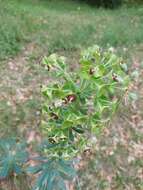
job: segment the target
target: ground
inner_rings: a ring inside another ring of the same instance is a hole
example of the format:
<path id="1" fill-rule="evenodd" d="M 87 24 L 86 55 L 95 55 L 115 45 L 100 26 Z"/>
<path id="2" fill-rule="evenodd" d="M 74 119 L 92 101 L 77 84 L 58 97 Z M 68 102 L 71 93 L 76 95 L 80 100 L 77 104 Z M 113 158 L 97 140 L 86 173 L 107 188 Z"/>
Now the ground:
<path id="1" fill-rule="evenodd" d="M 0 138 L 5 137 L 16 136 L 20 139 L 24 137 L 30 142 L 36 137 L 38 141 L 38 134 L 40 115 L 41 104 L 40 87 L 47 79 L 46 73 L 41 65 L 42 56 L 55 52 L 69 57 L 71 68 L 78 65 L 78 59 L 80 50 L 94 44 L 99 44 L 105 48 L 113 46 L 118 55 L 122 55 L 129 66 L 131 71 L 137 71 L 132 77 L 132 81 L 133 85 L 132 89 L 137 95 L 137 101 L 124 102 L 113 122 L 101 135 L 97 137 L 97 142 L 92 154 L 88 155 L 86 159 L 83 159 L 81 163 L 80 178 L 79 182 L 82 190 L 92 190 L 96 189 L 115 190 L 143 190 L 143 150 L 142 146 L 143 140 L 143 113 L 142 109 L 143 101 L 143 86 L 142 82 L 143 66 L 142 58 L 143 44 L 143 6 L 126 8 L 125 6 L 115 11 L 93 8 L 86 5 L 73 2 L 62 1 L 58 3 L 42 1 L 23 0 L 20 2 L 16 0 L 6 1 L 0 0 L 0 7 L 2 7 L 0 15 L 0 82 Z"/>

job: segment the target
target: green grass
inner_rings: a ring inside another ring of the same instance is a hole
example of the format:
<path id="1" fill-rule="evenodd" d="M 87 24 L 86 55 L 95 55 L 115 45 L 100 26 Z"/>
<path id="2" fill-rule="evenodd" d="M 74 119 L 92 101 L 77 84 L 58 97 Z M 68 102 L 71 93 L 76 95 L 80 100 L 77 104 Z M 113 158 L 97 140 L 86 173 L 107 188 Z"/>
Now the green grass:
<path id="1" fill-rule="evenodd" d="M 54 0 L 50 1 L 42 0 L 43 1 L 34 0 L 36 1 L 28 0 L 24 1 L 24 0 L 19 1 L 17 0 L 4 1 L 0 0 L 0 5 L 1 9 L 0 14 L 0 60 L 5 59 L 8 57 L 13 56 L 19 51 L 21 50 L 25 43 L 31 42 L 37 44 L 41 48 L 49 53 L 57 51 L 66 51 L 77 50 L 88 46 L 95 43 L 105 46 L 109 45 L 117 47 L 131 47 L 131 46 L 143 43 L 143 6 L 126 8 L 126 6 L 114 11 L 110 10 L 98 9 L 90 7 L 84 4 L 80 4 L 74 1 L 58 1 Z"/>

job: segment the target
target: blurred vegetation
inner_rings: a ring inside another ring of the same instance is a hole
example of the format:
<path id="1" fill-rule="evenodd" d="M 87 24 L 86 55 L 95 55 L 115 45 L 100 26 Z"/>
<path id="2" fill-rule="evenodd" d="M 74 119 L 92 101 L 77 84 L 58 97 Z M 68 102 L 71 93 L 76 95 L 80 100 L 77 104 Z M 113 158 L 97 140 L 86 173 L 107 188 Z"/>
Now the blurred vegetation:
<path id="1" fill-rule="evenodd" d="M 43 1 L 21 0 L 20 2 L 16 0 L 12 0 L 10 1 L 6 0 L 4 1 L 0 0 L 0 5 L 1 9 L 0 14 L 0 60 L 13 56 L 19 51 L 23 48 L 24 44 L 31 42 L 37 45 L 45 51 L 49 52 L 49 53 L 61 50 L 61 51 L 76 50 L 88 46 L 94 42 L 99 45 L 106 46 L 109 44 L 112 46 L 131 46 L 134 44 L 138 44 L 142 43 L 143 39 L 143 6 L 133 7 L 124 7 L 114 10 L 115 11 L 93 8 L 86 4 L 82 4 L 76 1 L 67 1 L 63 0 L 59 1 L 55 0 L 49 1 Z"/>
<path id="2" fill-rule="evenodd" d="M 98 7 L 103 6 L 101 7 L 110 8 L 116 8 L 122 4 L 123 2 L 123 0 L 82 0 L 92 5 L 94 5 Z"/>

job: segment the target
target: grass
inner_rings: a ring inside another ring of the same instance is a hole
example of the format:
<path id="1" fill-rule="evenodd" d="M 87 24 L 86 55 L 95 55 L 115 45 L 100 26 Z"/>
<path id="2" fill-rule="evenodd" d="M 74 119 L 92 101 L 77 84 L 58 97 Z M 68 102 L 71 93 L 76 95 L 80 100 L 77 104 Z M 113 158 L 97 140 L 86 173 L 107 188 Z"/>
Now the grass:
<path id="1" fill-rule="evenodd" d="M 78 54 L 80 50 L 94 44 L 98 44 L 104 47 L 113 46 L 117 49 L 117 52 L 130 62 L 141 63 L 143 56 L 143 6 L 129 7 L 122 7 L 116 10 L 97 9 L 84 4 L 81 4 L 75 1 L 59 0 L 0 0 L 0 90 L 0 138 L 3 137 L 17 136 L 18 138 L 29 137 L 29 132 L 35 130 L 39 130 L 39 114 L 41 102 L 40 95 L 40 86 L 43 81 L 47 80 L 47 76 L 39 64 L 41 56 L 55 52 L 74 57 L 71 61 L 76 67 Z M 131 146 L 132 142 L 139 145 L 142 140 L 142 133 L 136 128 L 132 128 L 124 121 L 120 121 L 120 115 L 118 122 L 108 130 L 108 134 L 101 137 L 98 149 L 95 152 L 94 158 L 86 169 L 81 175 L 81 186 L 83 190 L 104 189 L 115 189 L 120 190 L 124 189 L 139 190 L 143 189 L 143 182 L 139 179 L 140 175 L 137 173 L 143 165 L 142 160 L 136 156 L 134 162 L 130 165 L 126 162 L 129 155 L 133 156 L 128 150 Z M 119 143 L 125 142 L 125 146 L 116 145 L 116 150 L 114 155 L 109 155 L 114 140 L 118 135 Z M 142 101 L 137 111 L 132 108 L 132 114 L 130 110 L 124 112 L 129 112 L 131 122 L 132 115 L 139 112 L 142 114 Z M 126 133 L 130 138 L 130 140 L 126 139 Z M 121 127 L 115 126 L 119 123 Z M 137 149 L 133 149 L 133 154 Z M 138 85 L 140 89 L 142 87 Z"/>
<path id="2" fill-rule="evenodd" d="M 81 48 L 86 47 L 93 43 L 97 43 L 100 45 L 106 46 L 109 45 L 117 47 L 131 47 L 131 46 L 143 43 L 143 6 L 137 7 L 132 7 L 128 8 L 124 7 L 114 11 L 94 8 L 88 6 L 84 4 L 80 4 L 75 1 L 66 1 L 62 0 L 57 2 L 56 0 L 48 1 L 44 0 L 40 1 L 36 0 L 24 1 L 12 0 L 10 1 L 6 0 L 4 1 L 0 0 L 0 5 L 1 9 L 0 16 L 0 60 L 13 56 L 22 49 L 23 45 L 28 42 L 32 42 L 36 44 L 41 48 L 49 53 L 57 51 L 66 51 L 77 50 Z"/>

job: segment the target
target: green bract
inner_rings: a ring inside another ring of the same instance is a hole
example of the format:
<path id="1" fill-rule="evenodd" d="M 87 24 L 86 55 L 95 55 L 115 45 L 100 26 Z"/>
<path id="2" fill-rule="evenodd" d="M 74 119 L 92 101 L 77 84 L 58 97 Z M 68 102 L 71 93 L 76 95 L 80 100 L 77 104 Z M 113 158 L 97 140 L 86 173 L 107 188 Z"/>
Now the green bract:
<path id="1" fill-rule="evenodd" d="M 50 82 L 47 86 L 43 86 L 42 90 L 45 100 L 43 107 L 43 114 L 44 118 L 42 122 L 42 129 L 45 135 L 48 139 L 48 143 L 44 150 L 49 157 L 59 157 L 65 159 L 71 159 L 83 151 L 89 146 L 91 138 L 96 134 L 99 133 L 102 128 L 107 125 L 116 109 L 128 86 L 129 80 L 127 73 L 127 66 L 124 64 L 122 59 L 109 50 L 105 51 L 97 46 L 93 46 L 82 52 L 80 60 L 80 68 L 71 73 L 64 57 L 60 57 L 54 54 L 44 58 L 43 62 L 48 72 Z"/>

